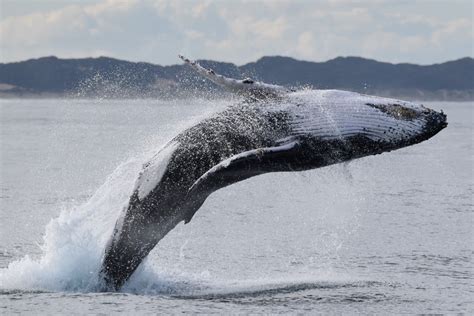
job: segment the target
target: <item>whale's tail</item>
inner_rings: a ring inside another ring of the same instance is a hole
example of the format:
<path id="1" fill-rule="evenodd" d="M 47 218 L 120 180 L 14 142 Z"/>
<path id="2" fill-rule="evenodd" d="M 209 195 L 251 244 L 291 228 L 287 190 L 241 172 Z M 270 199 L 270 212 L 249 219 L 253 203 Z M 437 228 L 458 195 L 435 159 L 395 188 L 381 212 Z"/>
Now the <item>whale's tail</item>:
<path id="1" fill-rule="evenodd" d="M 282 86 L 264 83 L 248 78 L 242 80 L 226 77 L 220 74 L 215 73 L 212 69 L 205 68 L 196 61 L 191 60 L 181 55 L 177 56 L 192 67 L 195 71 L 216 84 L 223 87 L 232 92 L 257 100 L 261 99 L 281 97 L 288 93 L 294 91 Z"/>

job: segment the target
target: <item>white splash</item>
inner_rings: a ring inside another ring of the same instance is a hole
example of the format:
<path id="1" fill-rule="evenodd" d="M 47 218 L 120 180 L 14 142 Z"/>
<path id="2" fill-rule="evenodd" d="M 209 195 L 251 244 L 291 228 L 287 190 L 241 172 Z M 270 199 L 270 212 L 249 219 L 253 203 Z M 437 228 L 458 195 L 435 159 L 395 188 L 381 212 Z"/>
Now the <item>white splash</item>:
<path id="1" fill-rule="evenodd" d="M 142 166 L 141 160 L 133 159 L 122 164 L 108 178 L 87 203 L 79 207 L 62 211 L 58 218 L 54 219 L 47 225 L 42 247 L 42 257 L 35 259 L 26 256 L 22 259 L 10 263 L 7 268 L 0 270 L 0 289 L 19 289 L 57 291 L 95 291 L 98 285 L 98 273 L 105 244 L 110 236 L 118 215 L 127 204 L 137 175 Z"/>

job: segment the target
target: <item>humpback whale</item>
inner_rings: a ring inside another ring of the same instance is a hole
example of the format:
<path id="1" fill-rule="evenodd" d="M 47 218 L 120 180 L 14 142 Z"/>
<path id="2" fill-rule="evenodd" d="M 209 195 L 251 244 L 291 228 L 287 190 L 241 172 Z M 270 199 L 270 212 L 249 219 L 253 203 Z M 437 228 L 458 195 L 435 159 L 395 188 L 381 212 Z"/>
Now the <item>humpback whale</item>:
<path id="1" fill-rule="evenodd" d="M 308 170 L 394 150 L 421 142 L 430 138 L 447 126 L 446 115 L 415 103 L 337 90 L 306 90 L 298 91 L 249 79 L 240 80 L 228 78 L 202 66 L 197 62 L 178 56 L 188 65 L 209 80 L 241 96 L 232 106 L 183 131 L 163 147 L 143 166 L 127 205 L 117 221 L 112 235 L 105 249 L 100 276 L 106 290 L 119 290 L 148 254 L 162 238 L 180 222 L 188 223 L 210 194 L 226 186 L 264 173 Z"/>

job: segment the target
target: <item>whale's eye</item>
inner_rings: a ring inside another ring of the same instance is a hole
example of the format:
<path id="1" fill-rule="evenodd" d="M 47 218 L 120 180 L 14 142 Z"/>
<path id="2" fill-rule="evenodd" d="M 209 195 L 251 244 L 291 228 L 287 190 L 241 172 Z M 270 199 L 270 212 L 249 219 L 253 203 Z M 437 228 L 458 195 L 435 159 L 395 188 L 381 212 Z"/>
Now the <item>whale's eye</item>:
<path id="1" fill-rule="evenodd" d="M 247 84 L 253 84 L 254 82 L 252 79 L 248 78 L 247 78 L 243 80 L 242 83 Z"/>

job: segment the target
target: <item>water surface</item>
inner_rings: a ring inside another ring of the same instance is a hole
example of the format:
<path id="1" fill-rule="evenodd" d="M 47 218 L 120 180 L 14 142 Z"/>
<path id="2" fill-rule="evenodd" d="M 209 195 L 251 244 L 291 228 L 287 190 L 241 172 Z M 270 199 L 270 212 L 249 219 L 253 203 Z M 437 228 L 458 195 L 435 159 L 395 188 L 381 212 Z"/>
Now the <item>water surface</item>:
<path id="1" fill-rule="evenodd" d="M 449 127 L 426 142 L 404 149 L 343 164 L 305 172 L 266 174 L 225 188 L 211 195 L 189 224 L 181 224 L 163 239 L 120 293 L 96 293 L 96 276 L 105 244 L 117 217 L 129 195 L 142 164 L 169 139 L 187 126 L 228 105 L 228 101 L 169 101 L 1 100 L 0 124 L 1 168 L 0 197 L 0 312 L 56 313 L 165 312 L 255 312 L 278 313 L 297 312 L 344 313 L 423 313 L 474 312 L 473 298 L 474 204 L 473 103 L 428 103 L 429 107 L 443 110 L 448 114 Z"/>

